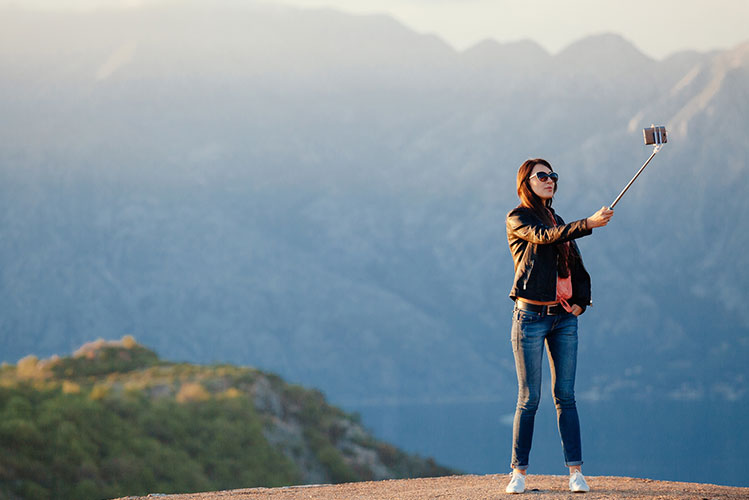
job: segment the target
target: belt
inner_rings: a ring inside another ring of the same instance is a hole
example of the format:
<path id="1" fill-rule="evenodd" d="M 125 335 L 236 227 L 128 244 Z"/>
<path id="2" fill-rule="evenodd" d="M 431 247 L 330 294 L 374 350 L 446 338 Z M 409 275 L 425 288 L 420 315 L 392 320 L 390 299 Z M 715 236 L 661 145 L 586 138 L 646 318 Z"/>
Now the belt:
<path id="1" fill-rule="evenodd" d="M 515 307 L 520 310 L 537 313 L 543 315 L 558 315 L 567 313 L 561 304 L 543 305 L 533 304 L 519 300 L 515 300 Z"/>

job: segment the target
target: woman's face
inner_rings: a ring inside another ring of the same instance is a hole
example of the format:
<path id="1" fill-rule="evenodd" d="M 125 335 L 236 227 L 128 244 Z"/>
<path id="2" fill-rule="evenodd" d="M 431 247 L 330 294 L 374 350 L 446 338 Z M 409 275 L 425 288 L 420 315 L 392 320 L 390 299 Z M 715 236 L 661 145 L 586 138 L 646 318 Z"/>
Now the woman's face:
<path id="1" fill-rule="evenodd" d="M 535 176 L 536 172 L 540 172 L 551 173 L 551 169 L 544 165 L 536 163 L 534 166 L 529 179 L 530 185 L 533 192 L 544 201 L 553 198 L 555 183 L 551 178 L 547 178 L 544 182 L 541 181 Z"/>

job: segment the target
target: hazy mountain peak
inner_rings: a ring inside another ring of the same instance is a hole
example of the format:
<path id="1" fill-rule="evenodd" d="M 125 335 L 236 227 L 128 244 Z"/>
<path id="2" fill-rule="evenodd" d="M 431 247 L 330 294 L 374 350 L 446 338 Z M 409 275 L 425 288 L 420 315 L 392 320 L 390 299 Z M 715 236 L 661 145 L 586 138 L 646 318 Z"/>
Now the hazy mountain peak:
<path id="1" fill-rule="evenodd" d="M 555 65 L 562 74 L 574 75 L 578 76 L 585 75 L 594 76 L 598 79 L 604 79 L 617 78 L 622 75 L 627 74 L 634 76 L 638 73 L 651 68 L 656 62 L 641 52 L 630 42 L 618 34 L 606 33 L 587 37 L 573 43 L 553 57 Z"/>
<path id="2" fill-rule="evenodd" d="M 578 58 L 593 61 L 603 60 L 608 61 L 615 58 L 620 59 L 648 61 L 652 60 L 642 52 L 632 43 L 619 34 L 609 33 L 601 33 L 603 34 L 592 35 L 574 42 L 557 54 L 558 58 L 565 59 Z"/>
<path id="3" fill-rule="evenodd" d="M 486 55 L 499 54 L 504 55 L 512 53 L 524 56 L 534 56 L 536 57 L 549 56 L 549 54 L 543 47 L 533 40 L 527 39 L 504 43 L 502 43 L 494 39 L 487 38 L 464 50 L 463 55 L 483 54 Z"/>
<path id="4" fill-rule="evenodd" d="M 476 69 L 493 68 L 500 70 L 504 78 L 507 78 L 506 71 L 524 70 L 547 63 L 551 56 L 536 42 L 529 40 L 523 40 L 507 43 L 502 43 L 492 39 L 485 39 L 470 47 L 461 53 L 459 55 L 463 62 Z"/>

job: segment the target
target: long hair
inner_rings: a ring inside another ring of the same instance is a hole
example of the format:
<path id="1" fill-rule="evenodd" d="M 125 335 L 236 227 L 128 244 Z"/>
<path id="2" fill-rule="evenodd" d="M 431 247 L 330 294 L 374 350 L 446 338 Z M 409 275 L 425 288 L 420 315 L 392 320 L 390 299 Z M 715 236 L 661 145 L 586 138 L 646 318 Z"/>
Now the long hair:
<path id="1" fill-rule="evenodd" d="M 521 206 L 529 208 L 547 225 L 553 225 L 554 221 L 552 220 L 550 211 L 546 208 L 551 208 L 552 203 L 552 199 L 544 200 L 534 193 L 530 185 L 530 174 L 537 163 L 547 167 L 553 172 L 553 168 L 549 162 L 540 158 L 536 159 L 528 159 L 520 166 L 517 176 L 517 192 L 521 202 Z M 556 194 L 557 187 L 556 182 L 553 189 Z"/>
<path id="2" fill-rule="evenodd" d="M 552 199 L 544 200 L 534 193 L 530 185 L 530 176 L 535 165 L 540 164 L 547 167 L 553 172 L 553 168 L 549 162 L 540 158 L 526 160 L 520 167 L 517 176 L 517 191 L 521 206 L 531 209 L 546 225 L 551 226 L 556 224 L 551 211 Z M 568 277 L 573 264 L 574 255 L 571 251 L 568 243 L 555 244 L 555 248 L 558 254 L 557 265 L 557 271 L 559 276 L 563 278 Z M 554 195 L 557 190 L 557 184 L 554 182 Z"/>

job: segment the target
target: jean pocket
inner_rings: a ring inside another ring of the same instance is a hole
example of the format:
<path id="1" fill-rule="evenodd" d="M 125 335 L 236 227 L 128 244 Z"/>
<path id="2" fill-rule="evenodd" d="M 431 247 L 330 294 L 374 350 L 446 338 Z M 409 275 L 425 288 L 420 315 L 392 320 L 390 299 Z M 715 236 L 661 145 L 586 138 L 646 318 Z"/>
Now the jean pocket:
<path id="1" fill-rule="evenodd" d="M 532 312 L 518 309 L 515 309 L 514 314 L 514 320 L 522 324 L 528 324 L 536 322 L 542 318 L 541 313 Z"/>

